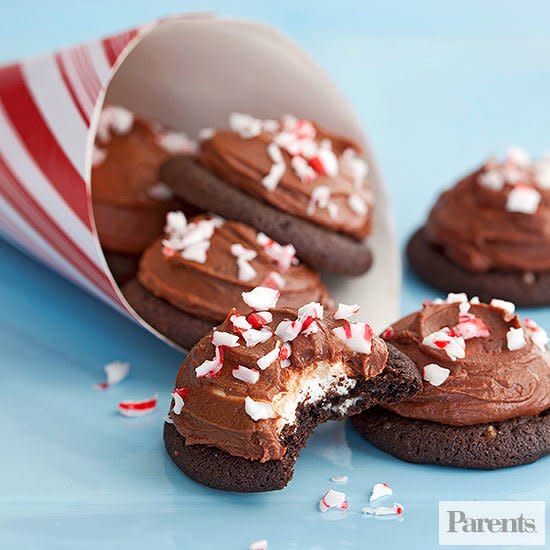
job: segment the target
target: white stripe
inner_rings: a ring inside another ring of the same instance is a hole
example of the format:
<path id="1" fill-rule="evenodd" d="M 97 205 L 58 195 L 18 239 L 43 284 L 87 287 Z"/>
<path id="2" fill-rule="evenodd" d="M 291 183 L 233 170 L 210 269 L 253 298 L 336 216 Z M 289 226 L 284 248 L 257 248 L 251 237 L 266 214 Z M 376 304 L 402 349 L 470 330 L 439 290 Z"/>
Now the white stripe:
<path id="1" fill-rule="evenodd" d="M 10 158 L 10 166 L 17 178 L 35 199 L 50 215 L 71 241 L 103 271 L 103 266 L 93 234 L 83 223 L 47 179 L 25 147 L 21 142 L 17 133 L 12 127 L 6 116 L 4 108 L 0 105 L 0 150 L 5 152 L 5 158 Z"/>
<path id="2" fill-rule="evenodd" d="M 74 65 L 71 56 L 71 52 L 74 50 L 68 50 L 61 52 L 61 56 L 65 70 L 67 74 L 68 78 L 72 85 L 79 102 L 87 116 L 90 118 L 94 105 L 91 101 L 82 83 L 77 70 Z"/>
<path id="3" fill-rule="evenodd" d="M 97 42 L 86 45 L 92 64 L 103 87 L 106 85 L 111 72 L 111 68 L 105 54 L 102 44 Z"/>
<path id="4" fill-rule="evenodd" d="M 88 130 L 77 109 L 66 87 L 53 56 L 48 56 L 43 58 L 26 61 L 22 64 L 22 70 L 29 90 L 36 102 L 44 119 L 60 145 L 81 177 L 84 178 L 85 156 Z"/>

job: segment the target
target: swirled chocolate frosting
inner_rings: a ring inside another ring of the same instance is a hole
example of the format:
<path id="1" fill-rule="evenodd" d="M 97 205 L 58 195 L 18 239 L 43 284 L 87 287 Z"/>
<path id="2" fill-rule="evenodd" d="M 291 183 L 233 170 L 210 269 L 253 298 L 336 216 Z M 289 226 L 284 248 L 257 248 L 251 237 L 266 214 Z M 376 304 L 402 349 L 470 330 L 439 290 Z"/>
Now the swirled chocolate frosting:
<path id="1" fill-rule="evenodd" d="M 428 240 L 441 249 L 448 258 L 466 270 L 474 272 L 485 272 L 491 270 L 529 272 L 550 271 L 550 160 L 546 158 L 535 165 L 521 151 L 511 150 L 503 163 L 491 161 L 459 182 L 440 196 L 431 211 L 425 227 L 425 234 Z"/>
<path id="2" fill-rule="evenodd" d="M 371 231 L 373 198 L 366 179 L 367 165 L 360 156 L 361 150 L 357 144 L 346 138 L 332 134 L 311 122 L 288 116 L 279 121 L 262 121 L 247 115 L 233 114 L 230 118 L 230 129 L 211 132 L 211 136 L 202 141 L 198 157 L 200 164 L 228 183 L 279 209 L 329 229 L 347 234 L 357 239 L 363 238 Z"/>
<path id="3" fill-rule="evenodd" d="M 185 438 L 186 444 L 204 444 L 213 446 L 233 455 L 260 461 L 279 460 L 286 454 L 281 435 L 285 428 L 292 427 L 297 421 L 297 413 L 301 405 L 319 403 L 329 394 L 347 395 L 359 379 L 369 379 L 381 373 L 386 365 L 388 351 L 383 341 L 372 334 L 366 323 L 350 323 L 344 320 L 335 321 L 332 316 L 323 311 L 320 304 L 310 303 L 297 310 L 278 309 L 272 313 L 230 313 L 225 321 L 193 348 L 178 372 L 170 415 L 178 432 Z M 257 322 L 263 314 L 264 322 Z M 252 293 L 267 290 L 259 288 Z"/>
<path id="4" fill-rule="evenodd" d="M 411 314 L 391 326 L 382 336 L 411 358 L 424 376 L 424 391 L 411 400 L 386 407 L 402 416 L 453 425 L 471 425 L 501 421 L 521 416 L 535 416 L 550 407 L 550 355 L 546 348 L 547 337 L 545 331 L 528 319 L 523 323 L 513 313 L 513 304 L 495 300 L 492 305 L 455 301 L 451 298 L 446 302 L 425 304 L 421 311 Z"/>
<path id="5" fill-rule="evenodd" d="M 262 284 L 279 289 L 279 306 L 295 308 L 309 301 L 318 301 L 330 307 L 331 303 L 328 293 L 318 274 L 297 260 L 293 245 L 282 246 L 256 230 L 241 223 L 210 216 L 199 216 L 191 219 L 188 224 L 183 213 L 168 214 L 166 239 L 159 239 L 145 251 L 140 262 L 138 277 L 139 282 L 152 293 L 191 315 L 216 322 L 221 322 L 232 307 L 245 307 L 240 294 Z"/>

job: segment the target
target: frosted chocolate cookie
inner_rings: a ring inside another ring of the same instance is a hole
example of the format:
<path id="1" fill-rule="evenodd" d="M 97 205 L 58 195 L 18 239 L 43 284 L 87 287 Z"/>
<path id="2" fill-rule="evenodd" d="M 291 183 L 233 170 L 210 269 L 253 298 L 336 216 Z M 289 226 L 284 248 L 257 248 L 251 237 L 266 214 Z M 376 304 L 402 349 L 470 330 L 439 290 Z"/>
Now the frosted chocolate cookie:
<path id="1" fill-rule="evenodd" d="M 204 215 L 187 220 L 182 212 L 168 213 L 164 239 L 158 239 L 144 253 L 141 259 L 137 279 L 123 286 L 123 293 L 137 312 L 154 327 L 183 347 L 190 348 L 216 324 L 222 322 L 233 307 L 242 308 L 246 306 L 241 297 L 242 293 L 261 285 L 276 289 L 279 293 L 279 306 L 295 308 L 310 301 L 320 302 L 329 309 L 334 307 L 319 275 L 298 260 L 293 245 L 282 245 L 264 234 L 239 222 L 226 220 L 212 215 Z"/>
<path id="2" fill-rule="evenodd" d="M 546 332 L 529 318 L 521 322 L 512 303 L 493 299 L 490 304 L 484 304 L 475 299 L 468 301 L 465 294 L 450 294 L 446 301 L 438 301 L 425 304 L 421 311 L 412 314 L 395 323 L 383 333 L 384 339 L 413 361 L 424 378 L 424 390 L 412 399 L 367 412 L 354 419 L 354 425 L 366 439 L 387 452 L 409 462 L 451 465 L 467 468 L 495 469 L 533 462 L 550 452 L 550 357 L 547 347 L 548 338 Z"/>
<path id="3" fill-rule="evenodd" d="M 362 158 L 359 146 L 347 138 L 330 133 L 309 121 L 287 116 L 278 121 L 257 119 L 249 115 L 233 114 L 229 120 L 230 129 L 204 132 L 196 159 L 177 157 L 163 164 L 160 177 L 182 198 L 198 207 L 250 225 L 282 242 L 290 242 L 296 247 L 299 257 L 314 268 L 350 275 L 365 273 L 372 263 L 371 254 L 364 241 L 371 231 L 373 212 L 373 196 L 367 181 L 367 164 Z"/>
<path id="4" fill-rule="evenodd" d="M 324 421 L 344 418 L 378 404 L 387 404 L 411 397 L 421 389 L 420 375 L 414 365 L 404 355 L 374 335 L 367 324 L 347 320 L 359 308 L 340 304 L 335 314 L 326 312 L 320 303 L 310 302 L 297 309 L 282 309 L 277 306 L 278 290 L 259 287 L 241 296 L 248 308 L 240 313 L 234 311 L 190 351 L 177 376 L 169 417 L 164 429 L 164 441 L 170 457 L 188 476 L 206 485 L 225 490 L 249 492 L 282 489 L 291 479 L 298 455 L 315 426 Z"/>
<path id="5" fill-rule="evenodd" d="M 447 291 L 463 290 L 488 301 L 494 294 L 523 306 L 550 304 L 550 170 L 550 157 L 545 157 L 537 163 L 531 162 L 525 153 L 517 149 L 511 149 L 503 162 L 491 160 L 441 195 L 432 209 L 425 225 L 414 234 L 408 243 L 407 254 L 411 267 L 422 279 L 437 288 Z"/>

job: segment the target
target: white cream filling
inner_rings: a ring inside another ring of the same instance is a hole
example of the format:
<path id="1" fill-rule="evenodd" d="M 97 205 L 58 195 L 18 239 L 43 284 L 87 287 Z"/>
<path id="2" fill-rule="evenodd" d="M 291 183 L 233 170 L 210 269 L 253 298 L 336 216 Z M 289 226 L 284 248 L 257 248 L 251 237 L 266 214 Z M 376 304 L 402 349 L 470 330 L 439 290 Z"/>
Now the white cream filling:
<path id="1" fill-rule="evenodd" d="M 275 395 L 272 402 L 273 408 L 278 417 L 277 426 L 279 431 L 288 425 L 296 423 L 296 414 L 300 405 L 314 404 L 321 401 L 330 393 L 335 393 L 341 397 L 347 394 L 357 385 L 357 380 L 349 376 L 345 364 L 341 362 L 331 363 L 327 361 L 321 361 L 312 365 L 293 377 L 289 384 L 288 390 Z"/>

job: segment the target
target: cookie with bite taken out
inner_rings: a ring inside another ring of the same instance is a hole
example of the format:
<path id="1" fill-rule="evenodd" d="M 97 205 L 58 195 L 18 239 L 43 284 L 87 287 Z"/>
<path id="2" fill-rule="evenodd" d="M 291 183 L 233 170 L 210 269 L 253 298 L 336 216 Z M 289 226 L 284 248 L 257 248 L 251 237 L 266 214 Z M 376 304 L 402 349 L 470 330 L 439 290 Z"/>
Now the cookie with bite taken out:
<path id="1" fill-rule="evenodd" d="M 413 463 L 429 463 L 479 469 L 496 469 L 534 462 L 550 452 L 550 355 L 547 348 L 548 336 L 532 319 L 519 320 L 513 303 L 493 299 L 488 305 L 476 299 L 468 300 L 465 294 L 450 294 L 446 301 L 439 300 L 425 304 L 422 309 L 394 323 L 382 335 L 385 340 L 414 362 L 424 381 L 423 391 L 411 399 L 370 410 L 353 419 L 354 426 L 369 442 L 399 458 Z"/>
<path id="2" fill-rule="evenodd" d="M 183 199 L 198 207 L 247 224 L 279 241 L 294 244 L 299 257 L 314 269 L 349 275 L 357 275 L 367 272 L 372 262 L 372 256 L 364 240 L 371 232 L 374 202 L 367 178 L 368 168 L 359 146 L 348 138 L 331 133 L 310 121 L 287 116 L 278 121 L 257 119 L 249 115 L 234 113 L 229 118 L 229 130 L 203 130 L 197 158 L 174 157 L 164 164 L 161 170 L 161 178 Z"/>
<path id="3" fill-rule="evenodd" d="M 319 302 L 311 302 L 294 309 L 281 308 L 277 303 L 280 291 L 264 287 L 258 287 L 242 295 L 245 307 L 230 312 L 222 323 L 206 335 L 190 352 L 177 375 L 168 421 L 164 427 L 164 442 L 170 457 L 188 476 L 208 486 L 229 491 L 252 492 L 281 489 L 290 481 L 298 455 L 315 427 L 326 420 L 341 419 L 375 405 L 392 403 L 413 397 L 421 388 L 420 375 L 411 361 L 393 347 L 374 335 L 367 324 L 348 320 L 358 310 L 357 306 L 340 305 L 335 313 L 327 312 Z"/>

